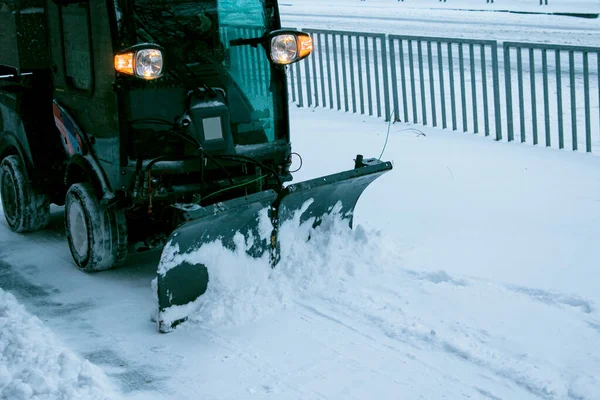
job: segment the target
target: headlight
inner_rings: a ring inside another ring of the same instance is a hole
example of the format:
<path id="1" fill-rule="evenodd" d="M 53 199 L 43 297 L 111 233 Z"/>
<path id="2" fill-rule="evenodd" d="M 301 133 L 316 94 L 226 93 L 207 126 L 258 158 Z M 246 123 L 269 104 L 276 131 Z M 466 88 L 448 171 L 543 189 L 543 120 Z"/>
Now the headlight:
<path id="1" fill-rule="evenodd" d="M 300 60 L 308 56 L 312 50 L 312 40 L 309 35 L 301 32 L 283 32 L 276 35 L 271 38 L 271 49 L 270 54 L 271 58 L 274 63 L 286 65 Z"/>
<path id="2" fill-rule="evenodd" d="M 127 52 L 115 55 L 114 61 L 115 69 L 116 71 L 124 74 L 131 75 L 144 79 L 149 80 L 160 78 L 163 74 L 163 59 L 162 50 L 155 48 L 149 48 L 145 45 L 146 48 L 136 50 L 132 48 Z"/>
<path id="3" fill-rule="evenodd" d="M 154 79 L 162 76 L 163 62 L 162 52 L 157 49 L 144 49 L 146 50 L 141 50 L 136 53 L 135 62 L 135 69 L 137 75 L 146 79 Z"/>

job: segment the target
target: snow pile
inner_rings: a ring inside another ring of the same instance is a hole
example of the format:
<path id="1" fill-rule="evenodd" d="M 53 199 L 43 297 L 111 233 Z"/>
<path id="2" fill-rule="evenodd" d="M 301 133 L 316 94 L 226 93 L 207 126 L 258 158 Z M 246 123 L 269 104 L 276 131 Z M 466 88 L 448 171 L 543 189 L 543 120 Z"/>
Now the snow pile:
<path id="1" fill-rule="evenodd" d="M 252 258 L 246 252 L 257 238 L 245 236 L 238 232 L 235 237 L 236 249 L 232 251 L 224 247 L 219 240 L 204 245 L 198 249 L 186 254 L 179 254 L 176 246 L 165 252 L 159 273 L 163 273 L 184 260 L 192 264 L 202 264 L 207 267 L 210 281 L 207 292 L 194 303 L 183 306 L 173 306 L 163 314 L 163 321 L 174 321 L 189 315 L 188 321 L 216 329 L 244 324 L 286 307 L 297 300 L 312 294 L 328 293 L 334 296 L 347 290 L 347 282 L 351 280 L 359 282 L 367 276 L 381 272 L 383 266 L 398 258 L 392 246 L 382 250 L 386 243 L 377 232 L 367 232 L 361 226 L 351 229 L 348 225 L 348 221 L 339 214 L 340 202 L 317 228 L 313 228 L 314 217 L 301 224 L 300 217 L 312 200 L 308 200 L 304 207 L 296 212 L 294 217 L 280 226 L 281 261 L 273 270 L 269 264 L 269 254 L 265 253 L 261 258 Z M 270 234 L 272 226 L 266 212 L 262 212 L 259 221 L 262 240 Z"/>
<path id="2" fill-rule="evenodd" d="M 64 347 L 42 323 L 37 317 L 29 315 L 23 306 L 19 304 L 13 295 L 0 289 L 0 399 L 20 400 L 27 399 L 63 399 L 114 399 L 115 397 L 104 373 L 88 361 L 81 359 Z"/>
<path id="3" fill-rule="evenodd" d="M 308 207 L 309 199 L 302 209 L 297 211 L 294 218 L 281 226 L 279 233 L 281 248 L 281 262 L 277 267 L 276 277 L 281 283 L 290 285 L 290 292 L 295 292 L 301 297 L 313 293 L 328 293 L 332 295 L 345 292 L 350 281 L 360 282 L 370 276 L 380 275 L 400 260 L 397 249 L 375 230 L 368 231 L 358 224 L 353 230 L 348 226 L 348 221 L 340 215 L 341 202 L 334 207 L 330 215 L 326 216 L 317 228 L 312 228 L 314 218 L 300 224 L 300 217 Z"/>

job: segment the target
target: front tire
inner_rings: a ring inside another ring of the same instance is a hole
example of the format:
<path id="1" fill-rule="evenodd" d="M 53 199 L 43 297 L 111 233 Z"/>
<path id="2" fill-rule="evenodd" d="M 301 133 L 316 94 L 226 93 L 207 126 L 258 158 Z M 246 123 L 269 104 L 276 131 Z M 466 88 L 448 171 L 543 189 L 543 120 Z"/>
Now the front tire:
<path id="1" fill-rule="evenodd" d="M 28 180 L 25 168 L 19 156 L 15 155 L 11 155 L 4 158 L 0 165 L 0 193 L 4 215 L 8 225 L 12 231 L 20 233 L 36 231 L 44 228 L 49 224 L 50 205 L 47 197 L 38 193 L 30 181 Z"/>
<path id="2" fill-rule="evenodd" d="M 66 233 L 72 255 L 79 269 L 88 272 L 108 270 L 122 265 L 127 257 L 127 226 L 124 214 L 114 206 L 108 207 L 101 206 L 97 198 L 93 186 L 88 183 L 79 183 L 71 186 L 68 191 L 65 204 L 65 219 Z"/>

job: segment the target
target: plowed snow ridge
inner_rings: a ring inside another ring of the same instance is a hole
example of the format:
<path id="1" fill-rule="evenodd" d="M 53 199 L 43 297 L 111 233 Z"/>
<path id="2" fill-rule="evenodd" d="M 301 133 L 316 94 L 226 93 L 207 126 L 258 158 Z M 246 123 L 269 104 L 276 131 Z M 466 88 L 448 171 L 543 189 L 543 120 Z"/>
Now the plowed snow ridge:
<path id="1" fill-rule="evenodd" d="M 59 399 L 63 400 L 76 399 L 102 400 L 117 399 L 103 371 L 86 360 L 82 359 L 66 348 L 38 318 L 29 314 L 23 306 L 19 304 L 13 295 L 0 289 L 0 399 L 14 400 L 37 399 Z"/>

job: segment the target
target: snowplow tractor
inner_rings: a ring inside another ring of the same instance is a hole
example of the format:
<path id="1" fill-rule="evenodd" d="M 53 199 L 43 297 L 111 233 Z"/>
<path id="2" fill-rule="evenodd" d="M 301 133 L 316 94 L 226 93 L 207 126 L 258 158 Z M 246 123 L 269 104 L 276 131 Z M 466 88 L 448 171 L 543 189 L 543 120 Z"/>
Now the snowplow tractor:
<path id="1" fill-rule="evenodd" d="M 186 312 L 210 286 L 210 267 L 197 260 L 203 244 L 218 240 L 231 250 L 240 246 L 240 234 L 247 239 L 243 251 L 276 267 L 279 257 L 278 229 L 301 209 L 301 219 L 316 225 L 335 208 L 352 224 L 352 213 L 360 195 L 373 180 L 392 168 L 390 163 L 356 156 L 354 169 L 310 181 L 290 184 L 292 163 L 286 79 L 286 66 L 309 57 L 313 44 L 309 34 L 281 28 L 277 0 L 0 0 L 0 187 L 5 218 L 13 232 L 31 232 L 47 225 L 50 204 L 64 206 L 66 235 L 75 265 L 84 272 L 104 271 L 124 264 L 131 252 L 163 247 L 156 282 L 160 331 L 167 332 L 187 317 Z"/>

